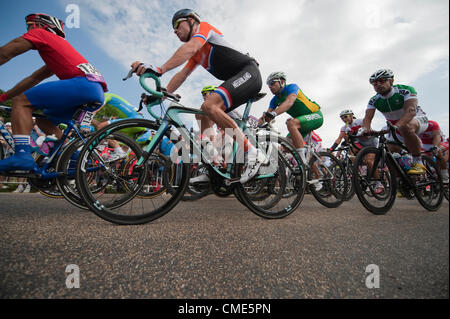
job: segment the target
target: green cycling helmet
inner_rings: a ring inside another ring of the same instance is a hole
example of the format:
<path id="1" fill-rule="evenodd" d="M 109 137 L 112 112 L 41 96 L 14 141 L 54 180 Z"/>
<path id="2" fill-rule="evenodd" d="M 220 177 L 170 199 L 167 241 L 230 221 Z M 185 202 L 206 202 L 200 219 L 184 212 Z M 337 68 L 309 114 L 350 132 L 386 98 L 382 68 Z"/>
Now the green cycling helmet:
<path id="1" fill-rule="evenodd" d="M 217 87 L 212 85 L 208 85 L 206 86 L 201 90 L 201 94 L 204 95 L 206 93 L 215 91 L 217 88 Z"/>

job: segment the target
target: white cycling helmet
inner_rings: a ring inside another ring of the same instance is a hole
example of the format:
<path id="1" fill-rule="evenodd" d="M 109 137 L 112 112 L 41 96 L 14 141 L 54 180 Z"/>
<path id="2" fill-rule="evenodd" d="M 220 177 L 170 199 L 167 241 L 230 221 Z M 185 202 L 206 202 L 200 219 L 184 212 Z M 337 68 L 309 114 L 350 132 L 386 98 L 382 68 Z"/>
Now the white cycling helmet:
<path id="1" fill-rule="evenodd" d="M 281 71 L 276 71 L 278 72 L 272 72 L 268 77 L 266 82 L 268 86 L 269 84 L 269 82 L 273 80 L 278 80 L 283 79 L 285 82 L 287 78 L 285 73 Z"/>
<path id="2" fill-rule="evenodd" d="M 341 117 L 345 115 L 349 115 L 354 116 L 354 114 L 352 110 L 348 109 L 341 111 L 339 115 Z"/>
<path id="3" fill-rule="evenodd" d="M 394 78 L 394 74 L 392 70 L 388 69 L 380 69 L 378 70 L 370 76 L 369 81 L 371 83 L 376 80 L 383 78 Z"/>

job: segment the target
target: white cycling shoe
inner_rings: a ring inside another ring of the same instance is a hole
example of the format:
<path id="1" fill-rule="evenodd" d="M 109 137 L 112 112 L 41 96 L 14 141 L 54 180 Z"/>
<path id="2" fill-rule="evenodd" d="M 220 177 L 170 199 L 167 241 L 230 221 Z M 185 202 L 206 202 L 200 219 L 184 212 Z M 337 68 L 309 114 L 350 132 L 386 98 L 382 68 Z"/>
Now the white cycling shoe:
<path id="1" fill-rule="evenodd" d="M 249 153 L 248 156 L 248 161 L 246 166 L 246 170 L 244 172 L 241 176 L 240 181 L 240 183 L 244 184 L 256 175 L 261 165 L 269 163 L 268 162 L 268 160 L 266 156 L 259 150 L 258 150 L 254 153 Z"/>
<path id="2" fill-rule="evenodd" d="M 209 182 L 210 180 L 209 176 L 207 174 L 203 174 L 196 177 L 190 178 L 189 183 L 192 184 L 196 183 Z"/>

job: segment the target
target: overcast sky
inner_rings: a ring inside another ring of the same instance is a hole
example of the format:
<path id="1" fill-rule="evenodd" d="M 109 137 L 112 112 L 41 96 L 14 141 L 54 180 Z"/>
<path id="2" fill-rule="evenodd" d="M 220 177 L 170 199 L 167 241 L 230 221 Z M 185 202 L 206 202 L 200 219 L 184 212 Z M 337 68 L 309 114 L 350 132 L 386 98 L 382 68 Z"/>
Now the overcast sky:
<path id="1" fill-rule="evenodd" d="M 270 72 L 281 70 L 287 74 L 289 83 L 296 83 L 310 99 L 316 101 L 322 108 L 325 118 L 324 125 L 317 131 L 325 141 L 324 146 L 329 147 L 337 136 L 342 125 L 338 115 L 343 108 L 352 108 L 358 117 L 362 117 L 368 102 L 374 92 L 368 81 L 369 76 L 378 68 L 390 68 L 395 72 L 395 83 L 414 86 L 418 92 L 419 103 L 431 119 L 437 120 L 448 137 L 449 131 L 448 93 L 449 45 L 449 5 L 447 0 L 363 0 L 291 0 L 270 1 L 266 0 L 182 1 L 137 0 L 133 1 L 111 0 L 81 0 L 77 1 L 56 0 L 50 1 L 58 4 L 58 14 L 63 13 L 68 4 L 77 4 L 80 9 L 80 28 L 68 30 L 68 36 L 72 36 L 77 47 L 84 46 L 84 52 L 91 54 L 85 57 L 104 73 L 112 91 L 135 103 L 142 90 L 136 80 L 125 83 L 119 80 L 125 75 L 132 61 L 139 60 L 159 66 L 166 62 L 181 44 L 171 28 L 171 19 L 174 12 L 185 7 L 195 9 L 204 20 L 217 27 L 229 42 L 244 53 L 248 52 L 258 60 L 264 81 Z M 199 107 L 201 103 L 200 90 L 204 85 L 221 83 L 199 66 L 178 91 L 184 104 L 191 107 Z M 265 84 L 262 90 L 270 94 L 255 104 L 251 113 L 259 117 L 267 108 L 271 97 L 269 90 Z M 372 127 L 380 128 L 384 125 L 383 116 L 377 116 Z M 163 76 L 162 81 L 164 86 L 178 69 Z M 277 123 L 287 133 L 284 123 L 287 116 L 281 116 Z M 7 40 L 0 36 L 0 45 Z M 20 35 L 25 30 L 17 30 L 15 34 Z M 0 87 L 4 87 L 4 80 L 0 80 Z"/>

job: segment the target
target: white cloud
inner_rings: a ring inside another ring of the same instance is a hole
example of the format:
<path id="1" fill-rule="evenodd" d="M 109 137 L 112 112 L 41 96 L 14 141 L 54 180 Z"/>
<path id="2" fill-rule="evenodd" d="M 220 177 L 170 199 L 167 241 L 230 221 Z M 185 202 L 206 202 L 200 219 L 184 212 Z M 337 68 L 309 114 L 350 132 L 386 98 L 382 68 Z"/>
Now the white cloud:
<path id="1" fill-rule="evenodd" d="M 274 70 L 284 70 L 289 76 L 288 82 L 297 83 L 308 97 L 321 105 L 325 118 L 324 126 L 318 130 L 326 145 L 331 144 L 337 135 L 341 124 L 337 115 L 342 108 L 352 108 L 359 117 L 363 116 L 367 102 L 374 93 L 368 82 L 369 75 L 381 66 L 394 69 L 397 83 L 409 84 L 418 78 L 436 69 L 443 60 L 448 60 L 448 0 L 427 1 L 417 0 L 365 0 L 328 0 L 324 1 L 306 0 L 286 0 L 277 2 L 265 0 L 228 0 L 223 2 L 207 0 L 170 2 L 157 0 L 115 1 L 93 1 L 83 0 L 79 3 L 89 9 L 83 21 L 88 24 L 98 44 L 125 69 L 136 59 L 161 66 L 181 44 L 171 29 L 171 19 L 175 10 L 186 7 L 193 8 L 206 20 L 221 30 L 229 42 L 242 51 L 248 52 L 260 62 L 261 73 L 264 79 Z M 204 85 L 221 83 L 201 68 L 198 68 L 178 92 L 187 106 L 199 105 L 201 101 L 199 91 Z M 259 116 L 267 107 L 269 96 L 254 105 L 252 114 Z M 377 115 L 374 126 L 378 128 L 383 126 L 382 116 Z M 163 82 L 168 83 L 170 76 L 163 76 Z M 280 127 L 284 122 L 285 116 L 278 121 Z M 266 86 L 262 90 L 270 93 Z M 444 74 L 448 77 L 448 70 Z"/>

